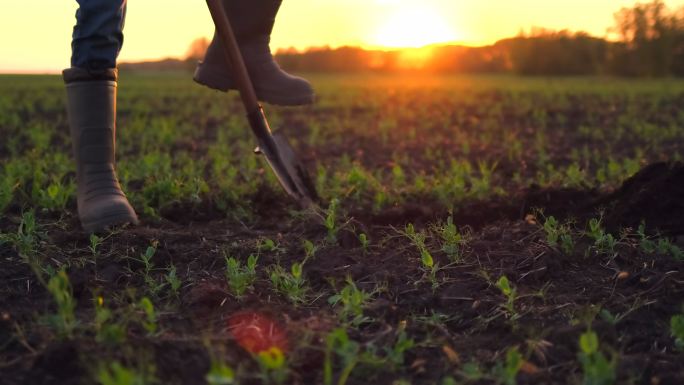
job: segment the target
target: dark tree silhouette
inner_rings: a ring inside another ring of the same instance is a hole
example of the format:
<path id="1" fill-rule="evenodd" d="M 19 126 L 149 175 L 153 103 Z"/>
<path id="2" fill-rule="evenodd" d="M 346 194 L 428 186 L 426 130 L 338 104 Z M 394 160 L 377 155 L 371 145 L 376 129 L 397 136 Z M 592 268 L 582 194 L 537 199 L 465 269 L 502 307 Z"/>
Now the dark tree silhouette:
<path id="1" fill-rule="evenodd" d="M 204 57 L 210 42 L 206 37 L 202 37 L 194 40 L 193 41 L 188 49 L 185 57 L 187 61 L 195 61 L 202 60 Z"/>

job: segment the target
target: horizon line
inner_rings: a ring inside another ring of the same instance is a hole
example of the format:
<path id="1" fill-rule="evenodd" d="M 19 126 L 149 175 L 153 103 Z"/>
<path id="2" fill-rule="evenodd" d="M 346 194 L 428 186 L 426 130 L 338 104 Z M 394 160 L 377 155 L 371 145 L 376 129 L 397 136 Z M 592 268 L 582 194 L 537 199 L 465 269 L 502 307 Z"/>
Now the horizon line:
<path id="1" fill-rule="evenodd" d="M 335 50 L 343 48 L 355 48 L 367 51 L 373 51 L 390 52 L 399 51 L 422 50 L 430 48 L 449 47 L 483 48 L 493 46 L 502 41 L 520 37 L 527 38 L 532 36 L 519 35 L 501 38 L 491 42 L 477 42 L 456 41 L 436 42 L 417 47 L 408 46 L 404 47 L 396 47 L 367 44 L 357 45 L 351 44 L 312 46 L 300 48 L 294 46 L 274 48 L 274 55 L 291 53 L 300 54 L 318 50 Z M 30 69 L 6 68 L 0 68 L 0 75 L 59 75 L 67 66 L 60 68 L 53 67 Z M 189 59 L 177 56 L 169 55 L 169 56 L 150 58 L 130 58 L 119 62 L 118 65 L 125 64 L 130 64 L 153 63 L 168 60 L 184 61 Z M 583 31 L 566 30 L 548 30 L 552 33 L 569 32 L 570 34 L 587 33 Z M 609 41 L 614 41 L 606 36 L 600 37 L 589 34 L 587 35 L 593 38 Z"/>

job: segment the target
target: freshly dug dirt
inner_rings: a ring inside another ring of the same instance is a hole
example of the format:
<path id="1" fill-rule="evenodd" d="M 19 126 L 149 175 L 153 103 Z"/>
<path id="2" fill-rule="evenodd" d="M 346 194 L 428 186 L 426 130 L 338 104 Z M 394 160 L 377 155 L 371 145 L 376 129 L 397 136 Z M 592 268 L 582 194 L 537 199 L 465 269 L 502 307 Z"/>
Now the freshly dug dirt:
<path id="1" fill-rule="evenodd" d="M 679 162 L 674 163 L 655 163 L 643 169 L 624 183 L 622 187 L 606 198 L 603 202 L 607 208 L 606 224 L 613 231 L 628 227 L 635 229 L 644 221 L 648 230 L 670 235 L 684 235 L 684 164 Z"/>

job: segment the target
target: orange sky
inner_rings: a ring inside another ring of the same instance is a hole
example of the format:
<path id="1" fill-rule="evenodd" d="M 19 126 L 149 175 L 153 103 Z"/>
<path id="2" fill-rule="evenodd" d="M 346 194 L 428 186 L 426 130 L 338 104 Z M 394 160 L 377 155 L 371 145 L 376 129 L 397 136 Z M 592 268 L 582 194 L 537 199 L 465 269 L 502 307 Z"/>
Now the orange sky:
<path id="1" fill-rule="evenodd" d="M 584 30 L 598 36 L 605 36 L 608 27 L 612 26 L 614 13 L 622 7 L 634 4 L 634 0 L 486 0 L 284 0 L 273 37 L 273 48 L 354 45 L 369 47 L 392 46 L 417 46 L 425 44 L 451 41 L 475 45 L 491 43 L 501 38 L 514 36 L 521 30 L 535 26 L 558 29 Z M 70 47 L 70 36 L 77 4 L 72 0 L 17 0 L 4 2 L 0 17 L 0 45 L 2 52 L 0 59 L 0 72 L 56 72 L 69 65 Z M 134 61 L 173 56 L 182 57 L 193 39 L 202 36 L 211 36 L 213 29 L 204 1 L 172 0 L 130 0 L 125 32 L 126 41 L 120 57 L 120 61 Z M 667 4 L 672 7 L 684 6 L 684 0 L 668 0 Z"/>

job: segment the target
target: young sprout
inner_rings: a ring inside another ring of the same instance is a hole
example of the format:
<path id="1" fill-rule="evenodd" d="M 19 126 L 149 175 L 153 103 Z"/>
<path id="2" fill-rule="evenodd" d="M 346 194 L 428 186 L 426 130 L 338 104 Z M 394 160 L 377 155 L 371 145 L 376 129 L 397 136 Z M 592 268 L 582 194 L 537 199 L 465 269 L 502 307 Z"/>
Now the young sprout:
<path id="1" fill-rule="evenodd" d="M 76 306 L 76 301 L 73 296 L 72 288 L 68 276 L 64 270 L 60 270 L 50 278 L 47 284 L 47 290 L 52 296 L 57 308 L 57 314 L 49 317 L 51 325 L 54 327 L 60 337 L 65 338 L 69 338 L 73 337 L 73 332 L 77 325 L 77 321 L 74 313 Z"/>
<path id="2" fill-rule="evenodd" d="M 259 365 L 261 372 L 261 376 L 265 383 L 282 384 L 287 380 L 288 374 L 288 369 L 286 357 L 283 351 L 277 347 L 272 347 L 267 350 L 259 352 L 256 356 L 256 359 Z"/>
<path id="3" fill-rule="evenodd" d="M 156 241 L 152 243 L 152 245 L 147 247 L 144 253 L 141 254 L 139 261 L 143 263 L 143 277 L 149 293 L 155 296 L 162 290 L 165 284 L 158 282 L 151 274 L 154 267 L 152 260 L 157 251 L 157 243 Z"/>
<path id="4" fill-rule="evenodd" d="M 209 385 L 230 385 L 234 384 L 235 378 L 235 374 L 232 368 L 220 361 L 212 360 L 210 366 L 210 371 L 206 374 L 205 379 Z"/>
<path id="5" fill-rule="evenodd" d="M 516 320 L 521 317 L 517 312 L 515 308 L 515 302 L 517 298 L 517 290 L 510 282 L 508 278 L 505 275 L 500 277 L 498 281 L 496 282 L 496 286 L 502 293 L 506 297 L 506 301 L 503 307 L 507 315 L 512 322 Z"/>
<path id="6" fill-rule="evenodd" d="M 225 275 L 230 289 L 233 295 L 238 298 L 241 298 L 247 290 L 251 289 L 256 279 L 256 269 L 258 257 L 252 253 L 248 258 L 246 265 L 242 266 L 239 260 L 232 257 L 225 257 L 226 267 Z"/>
<path id="7" fill-rule="evenodd" d="M 318 247 L 308 240 L 304 240 L 303 242 L 303 246 L 305 253 L 305 257 L 302 263 L 304 264 L 305 263 L 309 260 L 313 258 L 318 250 Z"/>
<path id="8" fill-rule="evenodd" d="M 358 236 L 358 238 L 362 248 L 364 254 L 367 254 L 370 245 L 370 241 L 368 237 L 365 233 L 360 233 Z"/>
<path id="9" fill-rule="evenodd" d="M 283 249 L 273 240 L 269 238 L 262 238 L 264 239 L 259 239 L 257 242 L 257 249 L 259 253 L 264 252 L 274 252 L 278 253 L 283 251 Z"/>
<path id="10" fill-rule="evenodd" d="M 326 213 L 324 220 L 324 225 L 327 230 L 327 235 L 326 239 L 328 243 L 333 244 L 337 241 L 337 234 L 339 230 L 337 226 L 337 218 L 338 214 L 337 212 L 339 204 L 339 200 L 335 198 L 336 199 L 332 199 Z"/>
<path id="11" fill-rule="evenodd" d="M 168 269 L 168 271 L 165 277 L 166 282 L 169 286 L 174 297 L 178 298 L 179 294 L 179 290 L 182 284 L 181 279 L 177 275 L 176 267 L 172 264 Z"/>
<path id="12" fill-rule="evenodd" d="M 98 249 L 101 244 L 102 244 L 103 240 L 103 238 L 102 238 L 97 235 L 93 233 L 94 234 L 91 234 L 89 238 L 90 244 L 88 248 L 92 254 L 93 258 L 97 258 L 99 255 Z"/>
<path id="13" fill-rule="evenodd" d="M 579 344 L 580 350 L 579 355 L 579 359 L 582 366 L 582 370 L 584 378 L 583 383 L 594 385 L 611 385 L 615 383 L 616 377 L 615 371 L 617 363 L 615 357 L 609 361 L 599 349 L 599 342 L 596 333 L 591 330 L 589 330 L 580 336 Z"/>
<path id="14" fill-rule="evenodd" d="M 593 249 L 599 254 L 604 254 L 615 255 L 615 247 L 617 246 L 618 242 L 611 233 L 606 233 L 602 227 L 601 218 L 592 218 L 589 222 L 589 229 L 587 234 L 594 242 Z"/>
<path id="15" fill-rule="evenodd" d="M 554 216 L 549 216 L 544 220 L 543 228 L 546 235 L 546 240 L 548 245 L 553 248 L 559 248 L 564 254 L 569 255 L 573 253 L 574 249 L 574 242 L 568 226 L 566 225 L 561 225 Z"/>
<path id="16" fill-rule="evenodd" d="M 417 232 L 414 227 L 410 222 L 405 228 L 404 235 L 411 240 L 420 253 L 422 267 L 432 285 L 433 290 L 437 288 L 440 284 L 437 278 L 437 274 L 440 270 L 439 264 L 435 263 L 433 258 L 425 243 L 426 235 L 424 231 Z"/>
<path id="17" fill-rule="evenodd" d="M 154 336 L 158 329 L 157 316 L 152 301 L 147 297 L 143 297 L 138 304 L 138 308 L 144 313 L 144 317 L 141 321 L 141 324 L 147 332 L 148 336 Z"/>
<path id="18" fill-rule="evenodd" d="M 47 283 L 44 277 L 46 271 L 48 271 L 49 266 L 42 266 L 38 251 L 38 246 L 40 241 L 45 238 L 45 234 L 39 230 L 39 224 L 37 223 L 34 210 L 23 212 L 21 220 L 16 232 L 8 234 L 0 233 L 0 244 L 5 243 L 9 243 L 19 255 L 24 263 L 28 264 L 36 277 L 41 284 L 45 286 Z"/>
<path id="19" fill-rule="evenodd" d="M 445 253 L 451 262 L 455 263 L 459 263 L 464 255 L 462 250 L 467 241 L 466 237 L 460 233 L 457 227 L 453 222 L 453 218 L 451 215 L 447 218 L 447 222 L 441 226 L 435 225 L 434 229 L 440 237 L 442 241 L 442 246 L 441 250 Z"/>
<path id="20" fill-rule="evenodd" d="M 680 351 L 680 352 L 684 352 L 684 314 L 680 314 L 672 317 L 670 321 L 670 332 L 674 340 L 675 345 L 676 349 Z"/>
<path id="21" fill-rule="evenodd" d="M 397 329 L 397 339 L 393 346 L 385 348 L 386 358 L 389 364 L 395 368 L 401 367 L 404 363 L 405 357 L 405 353 L 410 350 L 415 346 L 415 342 L 413 339 L 409 338 L 406 332 L 406 322 L 402 321 Z"/>
<path id="22" fill-rule="evenodd" d="M 291 267 L 290 272 L 285 271 L 279 264 L 271 268 L 270 279 L 275 290 L 279 293 L 286 296 L 290 301 L 296 304 L 305 302 L 308 289 L 305 278 L 303 276 L 303 263 L 294 263 Z"/>
<path id="23" fill-rule="evenodd" d="M 329 333 L 326 338 L 326 344 L 324 364 L 324 377 L 323 381 L 324 385 L 333 385 L 333 364 L 334 356 L 339 356 L 341 359 L 342 369 L 338 377 L 337 385 L 344 385 L 347 381 L 360 359 L 360 345 L 349 338 L 347 332 L 341 328 L 337 328 Z"/>
<path id="24" fill-rule="evenodd" d="M 369 319 L 363 316 L 363 309 L 372 295 L 364 291 L 359 289 L 353 281 L 350 275 L 346 279 L 347 284 L 339 293 L 332 296 L 328 299 L 328 303 L 333 306 L 342 305 L 339 312 L 340 316 L 342 320 L 351 322 L 351 324 L 357 326 Z"/>
<path id="25" fill-rule="evenodd" d="M 147 375 L 139 372 L 133 369 L 126 368 L 118 362 L 113 362 L 105 365 L 104 364 L 100 365 L 96 375 L 98 383 L 102 385 L 133 385 L 155 383 L 154 379 L 151 374 Z"/>
<path id="26" fill-rule="evenodd" d="M 94 324 L 95 334 L 95 340 L 100 343 L 108 344 L 112 346 L 116 346 L 122 343 L 126 337 L 126 323 L 117 323 L 114 319 L 114 312 L 105 306 L 105 302 L 103 297 L 98 295 L 95 299 L 95 320 Z"/>
<path id="27" fill-rule="evenodd" d="M 524 363 L 523 355 L 519 352 L 517 347 L 512 347 L 507 350 L 504 364 L 498 362 L 493 369 L 494 376 L 498 379 L 497 383 L 501 383 L 507 385 L 516 385 L 516 378 Z"/>

